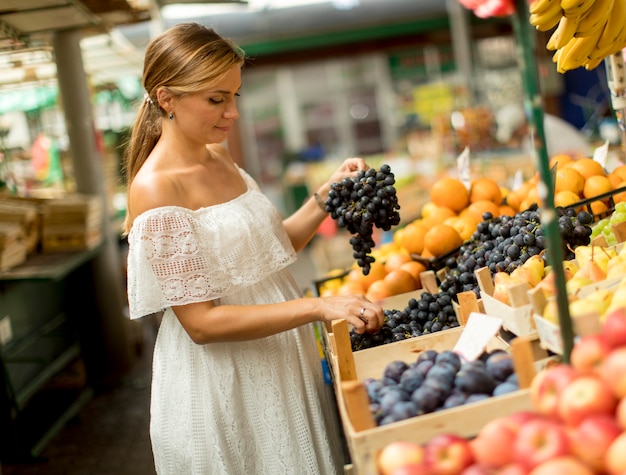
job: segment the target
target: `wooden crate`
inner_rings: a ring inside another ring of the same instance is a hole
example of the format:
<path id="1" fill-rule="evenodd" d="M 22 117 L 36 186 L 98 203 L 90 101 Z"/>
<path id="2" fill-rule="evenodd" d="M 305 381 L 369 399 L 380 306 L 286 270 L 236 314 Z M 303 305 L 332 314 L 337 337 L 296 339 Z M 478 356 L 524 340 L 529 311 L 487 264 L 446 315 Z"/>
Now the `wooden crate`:
<path id="1" fill-rule="evenodd" d="M 533 306 L 528 295 L 529 290 L 528 285 L 524 283 L 513 286 L 508 289 L 511 305 L 507 305 L 493 297 L 494 291 L 494 284 L 489 269 L 485 267 L 474 271 L 481 291 L 481 300 L 486 314 L 498 317 L 502 319 L 504 328 L 515 335 L 534 338 L 538 338 L 537 329 L 533 317 Z"/>
<path id="2" fill-rule="evenodd" d="M 24 231 L 21 225 L 17 223 L 0 223 L 0 271 L 7 270 L 20 264 L 26 260 L 27 254 L 27 249 L 24 237 Z"/>
<path id="3" fill-rule="evenodd" d="M 103 235 L 102 223 L 103 219 L 103 209 L 100 197 L 96 195 L 73 194 L 59 199 L 49 199 L 42 206 L 42 252 L 62 252 L 89 249 L 96 246 L 102 241 Z"/>
<path id="4" fill-rule="evenodd" d="M 379 451 L 393 441 L 402 440 L 425 443 L 438 433 L 453 433 L 466 437 L 473 437 L 490 420 L 518 411 L 532 409 L 528 388 L 516 392 L 466 405 L 422 415 L 379 427 L 375 423 L 369 409 L 369 399 L 362 381 L 367 378 L 380 378 L 387 364 L 394 360 L 413 362 L 421 352 L 431 348 L 437 351 L 452 349 L 461 336 L 464 328 L 457 328 L 357 352 L 349 352 L 349 335 L 344 321 L 333 322 L 333 331 L 329 338 L 336 351 L 330 357 L 340 416 L 352 461 L 352 473 L 359 475 L 377 475 L 376 460 Z M 536 371 L 537 365 L 531 365 L 520 375 L 520 387 L 527 388 Z M 486 349 L 491 351 L 497 348 L 510 349 L 509 344 L 495 336 L 490 339 Z M 532 361 L 530 346 L 525 345 L 526 361 Z M 519 338 L 519 342 L 529 343 L 526 339 Z"/>
<path id="5" fill-rule="evenodd" d="M 18 224 L 23 228 L 24 238 L 27 253 L 34 253 L 37 249 L 41 236 L 41 218 L 39 210 L 39 206 L 35 203 L 10 199 L 0 199 L 0 222 L 5 223 L 14 223 Z"/>

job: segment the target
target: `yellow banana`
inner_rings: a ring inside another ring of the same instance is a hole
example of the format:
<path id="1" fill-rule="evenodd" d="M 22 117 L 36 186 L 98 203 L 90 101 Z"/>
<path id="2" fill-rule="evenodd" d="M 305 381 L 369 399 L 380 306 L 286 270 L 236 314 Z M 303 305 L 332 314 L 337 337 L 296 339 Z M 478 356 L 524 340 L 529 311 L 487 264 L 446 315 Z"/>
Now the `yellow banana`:
<path id="1" fill-rule="evenodd" d="M 599 39 L 595 48 L 589 56 L 591 60 L 602 59 L 609 55 L 606 52 L 613 48 L 626 26 L 626 0 L 615 0 L 610 14 L 605 27 Z"/>
<path id="2" fill-rule="evenodd" d="M 593 8 L 587 11 L 580 19 L 578 23 L 578 27 L 576 32 L 576 36 L 589 36 L 594 34 L 605 25 L 609 18 L 614 4 L 614 0 L 595 0 Z"/>
<path id="3" fill-rule="evenodd" d="M 587 12 L 594 4 L 594 0 L 561 0 L 560 5 L 564 16 L 580 16 Z"/>
<path id="4" fill-rule="evenodd" d="M 555 8 L 560 9 L 560 0 L 536 0 L 529 5 L 529 10 L 530 14 L 534 14 L 541 15 L 549 11 L 553 12 Z"/>
<path id="5" fill-rule="evenodd" d="M 589 71 L 593 70 L 597 67 L 603 62 L 603 58 L 592 59 L 588 58 L 583 64 L 584 68 Z"/>
<path id="6" fill-rule="evenodd" d="M 594 34 L 583 37 L 574 37 L 561 49 L 563 50 L 559 56 L 557 64 L 557 71 L 561 73 L 581 67 L 588 61 L 588 57 L 595 46 L 602 32 L 602 29 L 598 29 Z"/>
<path id="7" fill-rule="evenodd" d="M 563 17 L 559 21 L 559 23 L 556 29 L 552 34 L 548 41 L 547 46 L 547 50 L 556 50 L 565 46 L 574 36 L 577 30 L 578 26 L 579 17 Z"/>
<path id="8" fill-rule="evenodd" d="M 551 17 L 547 14 L 537 15 L 531 14 L 529 18 L 529 22 L 539 31 L 547 31 L 555 27 L 559 22 L 562 16 L 562 12 L 560 8 L 556 8 Z"/>

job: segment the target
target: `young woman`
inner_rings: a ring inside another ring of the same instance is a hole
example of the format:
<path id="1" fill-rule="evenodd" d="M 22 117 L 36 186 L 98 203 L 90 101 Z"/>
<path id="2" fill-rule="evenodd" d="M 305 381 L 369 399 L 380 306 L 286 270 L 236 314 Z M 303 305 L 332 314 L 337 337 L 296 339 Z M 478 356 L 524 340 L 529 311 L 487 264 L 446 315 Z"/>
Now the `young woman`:
<path id="1" fill-rule="evenodd" d="M 154 351 L 150 430 L 156 467 L 158 474 L 301 475 L 341 473 L 344 464 L 336 412 L 324 402 L 324 386 L 312 323 L 345 318 L 359 332 L 376 332 L 383 324 L 383 308 L 360 295 L 325 298 L 303 298 L 287 268 L 312 237 L 327 214 L 320 205 L 327 195 L 331 184 L 368 167 L 361 158 L 348 158 L 317 192 L 318 200 L 308 200 L 298 211 L 284 221 L 253 179 L 233 161 L 223 144 L 238 114 L 236 103 L 245 56 L 237 47 L 207 27 L 192 23 L 176 25 L 152 41 L 145 54 L 143 79 L 146 95 L 134 125 L 127 156 L 128 204 L 126 227 L 129 244 L 128 269 L 128 294 L 131 319 L 164 311 Z"/>

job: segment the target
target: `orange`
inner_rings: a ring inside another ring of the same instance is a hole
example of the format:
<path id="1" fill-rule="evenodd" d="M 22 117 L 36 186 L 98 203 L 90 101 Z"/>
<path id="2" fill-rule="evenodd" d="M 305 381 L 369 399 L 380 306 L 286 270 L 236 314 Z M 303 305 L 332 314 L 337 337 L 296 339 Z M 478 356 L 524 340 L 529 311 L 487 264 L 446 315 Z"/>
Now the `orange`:
<path id="1" fill-rule="evenodd" d="M 355 282 L 359 284 L 363 290 L 361 293 L 368 290 L 369 286 L 374 282 L 383 278 L 386 274 L 384 263 L 377 260 L 370 264 L 370 270 L 367 275 L 363 274 L 362 269 L 359 267 L 352 268 L 346 277 L 346 280 Z"/>
<path id="2" fill-rule="evenodd" d="M 589 204 L 591 208 L 591 213 L 595 215 L 601 215 L 605 214 L 608 210 L 608 206 L 605 202 L 601 201 L 594 201 Z"/>
<path id="3" fill-rule="evenodd" d="M 430 200 L 437 205 L 446 207 L 456 212 L 459 212 L 467 206 L 469 202 L 469 194 L 467 189 L 461 181 L 455 178 L 449 177 L 444 177 L 437 180 L 432 186 L 430 192 Z"/>
<path id="4" fill-rule="evenodd" d="M 431 201 L 429 201 L 424 204 L 421 208 L 421 212 L 420 214 L 422 218 L 426 218 L 430 217 L 434 210 L 438 208 L 438 205 Z"/>
<path id="5" fill-rule="evenodd" d="M 457 230 L 451 226 L 444 224 L 439 224 L 434 226 L 428 231 L 424 237 L 424 249 L 433 256 L 440 256 L 454 250 L 462 244 L 463 240 Z"/>
<path id="6" fill-rule="evenodd" d="M 580 201 L 581 199 L 577 194 L 569 190 L 564 190 L 555 194 L 554 199 L 554 205 L 557 207 L 566 207 L 576 203 Z"/>
<path id="7" fill-rule="evenodd" d="M 465 216 L 459 216 L 450 218 L 445 221 L 444 224 L 447 224 L 455 228 L 459 233 L 463 241 L 469 240 L 476 229 L 477 225 L 476 221 L 468 214 L 463 215 Z"/>
<path id="8" fill-rule="evenodd" d="M 606 172 L 600 163 L 597 162 L 591 158 L 587 157 L 583 157 L 573 161 L 566 166 L 576 169 L 586 180 L 590 177 L 595 175 L 606 176 Z"/>
<path id="9" fill-rule="evenodd" d="M 421 288 L 421 273 L 427 270 L 425 266 L 421 263 L 413 260 L 405 263 L 400 266 L 400 269 L 405 271 L 411 274 L 414 279 L 416 283 L 416 287 L 417 289 Z"/>
<path id="10" fill-rule="evenodd" d="M 515 209 L 514 209 L 510 206 L 506 205 L 502 205 L 498 208 L 500 208 L 500 216 L 514 216 L 516 213 Z"/>
<path id="11" fill-rule="evenodd" d="M 472 203 L 468 208 L 468 215 L 477 223 L 483 222 L 483 214 L 486 212 L 490 212 L 494 217 L 498 217 L 500 214 L 500 210 L 499 206 L 491 201 L 483 200 Z"/>
<path id="12" fill-rule="evenodd" d="M 342 284 L 336 291 L 337 295 L 365 294 L 365 291 L 363 288 L 358 282 L 348 280 Z"/>
<path id="13" fill-rule="evenodd" d="M 386 274 L 400 267 L 404 263 L 412 261 L 411 256 L 406 252 L 394 252 L 387 257 L 384 263 L 384 268 Z"/>
<path id="14" fill-rule="evenodd" d="M 588 199 L 608 192 L 612 191 L 613 187 L 610 181 L 606 176 L 598 175 L 593 175 L 586 179 L 584 185 L 583 192 L 583 196 Z"/>
<path id="15" fill-rule="evenodd" d="M 491 201 L 498 205 L 502 204 L 502 191 L 499 185 L 493 179 L 486 177 L 480 177 L 471 182 L 470 194 L 469 198 L 471 203 L 484 200 Z"/>
<path id="16" fill-rule="evenodd" d="M 575 169 L 571 167 L 557 169 L 556 173 L 555 188 L 555 192 L 557 193 L 561 191 L 568 190 L 573 192 L 582 197 L 582 194 L 585 182 L 585 178 Z"/>
<path id="17" fill-rule="evenodd" d="M 388 273 L 383 280 L 384 280 L 385 286 L 390 295 L 397 295 L 403 293 L 410 292 L 417 289 L 417 285 L 416 281 L 408 271 L 400 269 L 395 269 Z"/>
<path id="18" fill-rule="evenodd" d="M 409 254 L 421 254 L 424 247 L 424 237 L 428 229 L 421 221 L 415 221 L 408 224 L 403 228 L 399 229 L 396 233 L 401 233 L 398 237 L 398 242 L 402 248 L 404 248 Z"/>
<path id="19" fill-rule="evenodd" d="M 520 206 L 530 189 L 536 188 L 535 184 L 530 181 L 526 181 L 518 188 L 509 192 L 506 197 L 505 203 L 518 212 L 520 210 Z"/>
<path id="20" fill-rule="evenodd" d="M 381 280 L 375 282 L 370 286 L 365 295 L 369 300 L 376 302 L 384 299 L 392 295 L 388 291 L 387 286 L 385 281 L 381 279 Z"/>
<path id="21" fill-rule="evenodd" d="M 449 208 L 442 206 L 438 206 L 436 205 L 430 209 L 428 216 L 424 217 L 424 219 L 427 223 L 429 227 L 436 224 L 443 223 L 447 218 L 453 217 L 458 214 Z"/>
<path id="22" fill-rule="evenodd" d="M 553 156 L 549 159 L 549 167 L 552 169 L 554 165 L 557 165 L 557 170 L 563 167 L 567 164 L 572 162 L 573 158 L 568 154 L 562 153 L 564 154 L 557 154 Z"/>
<path id="23" fill-rule="evenodd" d="M 626 191 L 622 191 L 611 196 L 613 196 L 614 203 L 616 203 L 626 201 Z M 623 181 L 616 186 L 615 189 L 626 187 L 626 181 Z"/>

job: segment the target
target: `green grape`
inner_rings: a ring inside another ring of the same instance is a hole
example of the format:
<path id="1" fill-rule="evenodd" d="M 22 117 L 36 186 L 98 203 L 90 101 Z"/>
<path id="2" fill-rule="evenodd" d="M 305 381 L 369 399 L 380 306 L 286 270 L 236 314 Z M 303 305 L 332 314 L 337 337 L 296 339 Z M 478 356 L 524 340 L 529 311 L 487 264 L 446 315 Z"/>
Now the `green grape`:
<path id="1" fill-rule="evenodd" d="M 626 210 L 622 211 L 618 211 L 617 208 L 616 209 L 610 217 L 610 224 L 617 224 L 626 221 Z"/>
<path id="2" fill-rule="evenodd" d="M 626 212 L 626 201 L 622 201 L 615 204 L 615 211 L 624 212 Z"/>
<path id="3" fill-rule="evenodd" d="M 591 238 L 592 239 L 602 233 L 605 228 L 609 227 L 610 222 L 610 218 L 604 218 L 599 221 L 592 227 L 592 231 Z"/>

